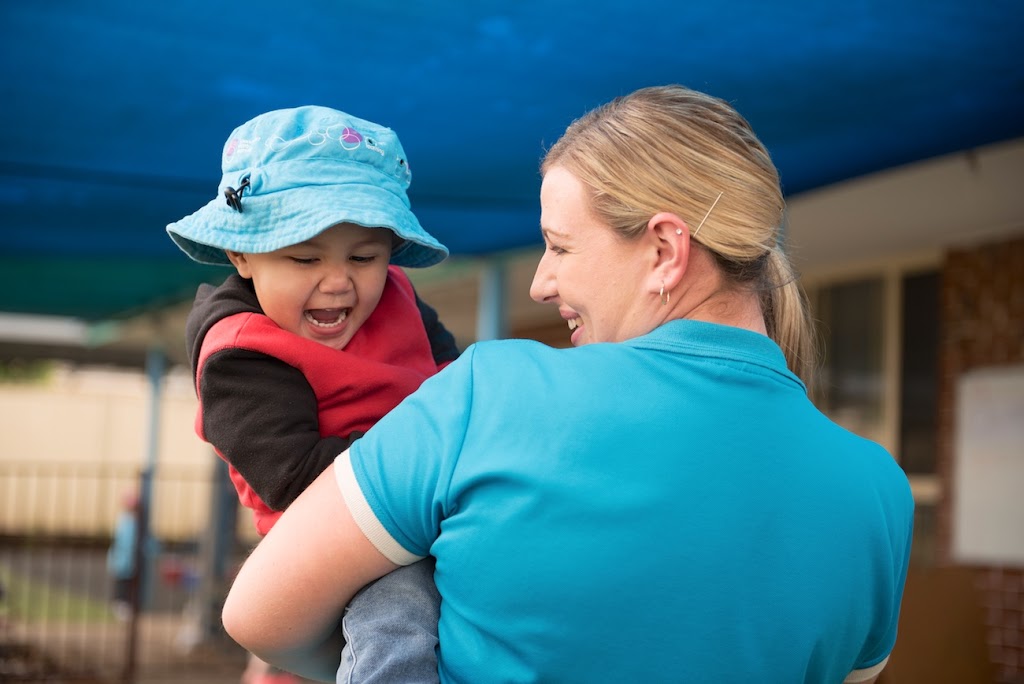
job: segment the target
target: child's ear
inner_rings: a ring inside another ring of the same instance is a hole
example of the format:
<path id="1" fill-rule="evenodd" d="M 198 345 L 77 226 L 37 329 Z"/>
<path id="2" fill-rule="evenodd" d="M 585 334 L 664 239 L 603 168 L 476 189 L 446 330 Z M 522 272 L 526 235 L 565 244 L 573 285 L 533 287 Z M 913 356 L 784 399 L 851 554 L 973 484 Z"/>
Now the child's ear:
<path id="1" fill-rule="evenodd" d="M 251 278 L 252 275 L 250 266 L 245 254 L 229 250 L 225 250 L 226 255 L 233 265 L 240 276 L 244 278 Z"/>

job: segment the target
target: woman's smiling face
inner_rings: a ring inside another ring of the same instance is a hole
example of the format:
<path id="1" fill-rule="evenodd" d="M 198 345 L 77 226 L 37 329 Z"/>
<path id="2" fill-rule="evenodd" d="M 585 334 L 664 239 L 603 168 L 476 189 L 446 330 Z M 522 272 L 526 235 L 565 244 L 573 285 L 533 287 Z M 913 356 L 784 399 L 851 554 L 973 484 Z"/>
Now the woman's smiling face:
<path id="1" fill-rule="evenodd" d="M 339 350 L 343 349 L 373 312 L 383 294 L 394 234 L 385 228 L 368 228 L 352 224 L 339 224 L 302 243 L 261 254 L 228 252 L 229 257 L 241 276 L 252 279 L 258 300 L 265 314 L 284 330 Z"/>
<path id="2" fill-rule="evenodd" d="M 530 290 L 531 297 L 537 302 L 555 304 L 570 327 L 572 345 L 577 346 L 597 342 L 619 342 L 647 333 L 655 326 L 646 324 L 643 303 L 649 298 L 643 290 L 643 276 L 650 271 L 643 241 L 630 242 L 621 238 L 591 210 L 587 188 L 569 171 L 556 166 L 546 172 L 541 189 L 541 229 L 545 243 L 545 251 L 539 263 Z"/>

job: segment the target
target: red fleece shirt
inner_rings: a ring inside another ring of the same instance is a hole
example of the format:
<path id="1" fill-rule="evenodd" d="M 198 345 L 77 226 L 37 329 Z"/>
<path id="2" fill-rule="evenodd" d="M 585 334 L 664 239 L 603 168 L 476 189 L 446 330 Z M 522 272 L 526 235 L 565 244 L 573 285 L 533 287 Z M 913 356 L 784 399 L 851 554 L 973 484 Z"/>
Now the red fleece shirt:
<path id="1" fill-rule="evenodd" d="M 227 463 L 241 503 L 253 510 L 258 532 L 266 534 L 290 502 L 344 449 L 438 370 L 412 285 L 401 270 L 391 266 L 380 303 L 344 349 L 340 351 L 282 330 L 262 313 L 244 312 L 226 316 L 212 325 L 203 337 L 195 367 L 196 385 L 200 401 L 195 427 L 200 437 L 212 443 Z M 209 408 L 213 401 L 218 407 L 213 420 Z M 295 439 L 274 433 L 295 431 Z M 269 494 L 281 490 L 283 498 Z"/>

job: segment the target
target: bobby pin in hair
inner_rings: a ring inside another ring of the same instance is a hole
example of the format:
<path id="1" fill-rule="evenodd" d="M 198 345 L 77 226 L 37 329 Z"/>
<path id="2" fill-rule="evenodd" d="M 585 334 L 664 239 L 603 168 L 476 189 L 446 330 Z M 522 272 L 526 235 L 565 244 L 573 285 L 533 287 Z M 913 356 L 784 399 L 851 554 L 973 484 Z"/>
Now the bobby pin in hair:
<path id="1" fill-rule="evenodd" d="M 696 229 L 691 235 L 691 239 L 695 238 L 701 228 L 721 198 L 724 192 L 720 192 L 716 199 L 712 204 L 699 224 Z"/>

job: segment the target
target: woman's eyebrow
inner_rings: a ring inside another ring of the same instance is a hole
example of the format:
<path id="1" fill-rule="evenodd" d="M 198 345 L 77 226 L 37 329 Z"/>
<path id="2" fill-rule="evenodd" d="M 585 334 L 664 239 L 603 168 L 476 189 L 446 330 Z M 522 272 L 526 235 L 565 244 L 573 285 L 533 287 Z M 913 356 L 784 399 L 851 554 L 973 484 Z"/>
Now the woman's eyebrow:
<path id="1" fill-rule="evenodd" d="M 562 240 L 566 239 L 568 236 L 568 234 L 554 229 L 548 228 L 541 226 L 540 230 L 542 234 L 545 238 L 550 239 L 552 236 Z"/>

